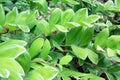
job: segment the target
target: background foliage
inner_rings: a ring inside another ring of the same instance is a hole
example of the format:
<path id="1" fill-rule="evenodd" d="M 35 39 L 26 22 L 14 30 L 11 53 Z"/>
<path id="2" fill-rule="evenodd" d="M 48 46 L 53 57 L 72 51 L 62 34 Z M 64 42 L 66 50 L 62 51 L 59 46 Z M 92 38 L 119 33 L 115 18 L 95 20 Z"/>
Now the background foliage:
<path id="1" fill-rule="evenodd" d="M 0 80 L 119 80 L 120 78 L 120 38 L 120 17 L 120 0 L 0 0 Z"/>

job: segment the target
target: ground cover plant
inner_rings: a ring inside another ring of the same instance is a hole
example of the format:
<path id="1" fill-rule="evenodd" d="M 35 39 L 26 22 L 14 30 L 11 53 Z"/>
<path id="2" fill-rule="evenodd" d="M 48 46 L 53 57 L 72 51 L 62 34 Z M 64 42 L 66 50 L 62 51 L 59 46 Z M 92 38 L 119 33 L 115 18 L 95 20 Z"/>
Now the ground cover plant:
<path id="1" fill-rule="evenodd" d="M 120 80 L 120 0 L 0 0 L 0 80 Z"/>

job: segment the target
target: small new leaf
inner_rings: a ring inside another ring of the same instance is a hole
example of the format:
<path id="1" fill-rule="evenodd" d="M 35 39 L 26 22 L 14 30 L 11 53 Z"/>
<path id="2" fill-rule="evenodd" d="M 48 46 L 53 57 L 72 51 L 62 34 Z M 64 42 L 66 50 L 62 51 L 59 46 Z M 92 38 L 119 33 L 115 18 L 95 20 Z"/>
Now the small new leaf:
<path id="1" fill-rule="evenodd" d="M 72 56 L 68 55 L 65 56 L 60 59 L 60 63 L 61 65 L 65 65 L 70 64 L 68 63 L 72 60 Z"/>

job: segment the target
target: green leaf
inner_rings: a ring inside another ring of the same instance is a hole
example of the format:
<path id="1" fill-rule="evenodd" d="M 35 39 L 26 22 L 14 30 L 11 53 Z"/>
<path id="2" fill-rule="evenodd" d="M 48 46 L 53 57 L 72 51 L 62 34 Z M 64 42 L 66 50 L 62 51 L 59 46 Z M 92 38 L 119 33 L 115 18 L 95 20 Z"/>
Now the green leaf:
<path id="1" fill-rule="evenodd" d="M 43 47 L 41 51 L 40 56 L 41 58 L 46 59 L 48 56 L 49 52 L 51 48 L 51 46 L 49 40 L 46 39 L 43 45 Z"/>
<path id="2" fill-rule="evenodd" d="M 120 36 L 118 35 L 113 35 L 109 37 L 107 41 L 107 47 L 111 48 L 112 49 L 120 49 Z"/>
<path id="3" fill-rule="evenodd" d="M 75 55 L 79 58 L 85 60 L 87 57 L 88 53 L 86 53 L 86 49 L 80 48 L 82 47 L 72 46 L 72 51 L 73 49 L 74 55 Z"/>
<path id="4" fill-rule="evenodd" d="M 58 0 L 52 0 L 52 1 L 54 4 L 55 6 L 58 2 Z"/>
<path id="5" fill-rule="evenodd" d="M 95 1 L 96 0 L 81 0 L 92 5 L 94 5 Z"/>
<path id="6" fill-rule="evenodd" d="M 30 32 L 30 30 L 28 26 L 26 25 L 18 25 L 19 28 L 24 32 Z"/>
<path id="7" fill-rule="evenodd" d="M 120 0 L 115 0 L 115 4 L 116 6 L 120 6 Z"/>
<path id="8" fill-rule="evenodd" d="M 86 22 L 89 23 L 93 23 L 97 21 L 100 17 L 101 16 L 95 15 L 91 15 L 87 17 Z"/>
<path id="9" fill-rule="evenodd" d="M 40 73 L 34 70 L 32 71 L 30 71 L 25 79 L 26 80 L 34 80 L 32 79 L 37 80 L 44 80 L 44 79 Z"/>
<path id="10" fill-rule="evenodd" d="M 25 52 L 25 53 L 17 57 L 16 60 L 22 67 L 23 68 L 25 73 L 29 73 L 28 72 L 30 68 L 31 62 L 31 58 L 28 52 Z"/>
<path id="11" fill-rule="evenodd" d="M 106 27 L 106 29 L 103 29 L 95 38 L 95 43 L 94 44 L 96 48 L 97 46 L 98 45 L 103 48 L 107 47 L 106 46 L 106 43 L 109 36 L 109 31 Z"/>
<path id="12" fill-rule="evenodd" d="M 38 4 L 38 8 L 44 12 L 46 13 L 48 10 L 48 6 L 46 0 L 34 0 L 33 2 L 37 4 Z"/>
<path id="13" fill-rule="evenodd" d="M 98 55 L 94 52 L 91 50 L 86 48 L 84 49 L 80 47 L 74 46 L 72 46 L 72 51 L 73 49 L 74 55 L 75 55 L 79 58 L 85 60 L 87 57 L 87 55 L 91 62 L 92 60 L 92 63 L 97 64 L 98 62 Z"/>
<path id="14" fill-rule="evenodd" d="M 51 40 L 52 39 L 58 43 L 58 44 L 62 44 L 65 39 L 65 33 L 61 32 L 54 33 L 54 31 L 51 36 Z"/>
<path id="15" fill-rule="evenodd" d="M 6 19 L 5 23 L 8 24 L 15 24 L 16 20 L 16 19 L 18 16 L 18 12 L 17 8 L 13 8 L 13 10 L 8 13 L 7 12 Z M 21 22 L 21 21 L 20 20 L 20 22 Z"/>
<path id="16" fill-rule="evenodd" d="M 68 55 L 66 55 L 60 59 L 60 64 L 62 65 L 66 65 L 72 60 L 72 56 Z"/>
<path id="17" fill-rule="evenodd" d="M 26 24 L 31 28 L 29 29 L 33 28 L 33 27 L 36 23 L 37 20 L 36 19 L 39 15 L 38 11 L 36 10 L 34 11 L 30 11 L 30 13 L 26 20 Z"/>
<path id="18" fill-rule="evenodd" d="M 55 78 L 58 73 L 58 70 L 56 68 L 49 66 L 43 66 L 36 64 L 33 65 L 38 67 L 35 68 L 35 69 L 30 72 L 29 73 L 25 80 L 34 80 L 32 79 L 41 80 L 51 80 Z M 37 75 L 37 76 L 36 77 L 36 75 Z"/>
<path id="19" fill-rule="evenodd" d="M 9 78 L 7 79 L 14 80 L 16 79 L 14 78 L 18 79 L 15 77 L 20 77 L 25 75 L 23 70 L 21 66 L 13 59 L 9 58 L 0 58 L 0 62 L 1 66 L 0 64 L 0 69 L 7 69 L 10 73 Z M 11 79 L 10 79 L 13 75 L 14 77 Z M 20 80 L 19 78 L 18 80 Z M 14 68 L 13 69 L 13 67 L 14 67 Z"/>
<path id="20" fill-rule="evenodd" d="M 61 47 L 56 41 L 52 40 L 52 42 L 53 46 L 60 50 L 60 51 L 64 51 Z"/>
<path id="21" fill-rule="evenodd" d="M 63 26 L 59 25 L 55 25 L 55 26 L 59 31 L 64 32 L 68 32 L 67 28 Z"/>
<path id="22" fill-rule="evenodd" d="M 61 9 L 57 8 L 52 12 L 52 13 L 49 19 L 49 23 L 51 28 L 51 30 L 55 28 L 54 25 L 58 23 L 61 17 L 62 11 L 61 13 Z"/>
<path id="23" fill-rule="evenodd" d="M 75 71 L 65 68 L 62 69 L 64 70 L 60 73 L 64 76 L 75 76 L 82 77 L 87 75 L 87 74 Z"/>
<path id="24" fill-rule="evenodd" d="M 0 46 L 5 45 L 3 46 L 10 44 L 10 45 L 15 44 L 22 46 L 26 46 L 27 44 L 28 43 L 22 40 L 18 40 L 10 39 L 2 43 L 0 43 Z"/>
<path id="25" fill-rule="evenodd" d="M 89 49 L 86 49 L 86 53 L 88 53 L 88 58 L 93 62 L 91 63 L 97 64 L 98 62 L 98 55 L 96 53 Z"/>
<path id="26" fill-rule="evenodd" d="M 30 14 L 30 11 L 24 11 L 19 14 L 18 15 L 17 20 L 16 18 L 16 23 L 19 24 L 26 24 L 26 21 Z"/>
<path id="27" fill-rule="evenodd" d="M 87 46 L 90 42 L 92 39 L 94 32 L 94 28 L 92 27 L 93 28 L 88 28 L 84 31 L 82 32 L 80 40 L 80 46 Z"/>
<path id="28" fill-rule="evenodd" d="M 77 27 L 79 28 L 74 28 L 70 30 L 67 34 L 66 39 L 66 45 L 78 44 L 80 40 L 81 36 L 80 34 L 81 34 L 83 29 L 81 28 L 83 27 Z"/>
<path id="29" fill-rule="evenodd" d="M 87 8 L 83 8 L 81 9 L 76 12 L 73 20 L 76 22 L 81 23 L 79 22 L 85 21 L 88 16 L 88 12 Z"/>
<path id="30" fill-rule="evenodd" d="M 29 32 L 30 30 L 26 22 L 27 22 L 27 18 L 29 17 L 30 13 L 29 11 L 24 11 L 20 13 L 16 19 L 16 23 L 19 28 L 24 32 Z"/>
<path id="31" fill-rule="evenodd" d="M 62 79 L 65 80 L 71 80 L 71 78 L 67 76 L 62 76 Z"/>
<path id="32" fill-rule="evenodd" d="M 105 8 L 105 10 L 113 10 L 113 8 L 114 4 L 112 0 L 110 0 L 106 2 L 104 6 Z"/>
<path id="33" fill-rule="evenodd" d="M 44 41 L 44 39 L 42 38 L 38 38 L 35 40 L 34 41 L 31 45 L 29 51 L 29 52 L 31 56 L 31 58 L 32 58 L 38 55 L 43 45 Z"/>
<path id="34" fill-rule="evenodd" d="M 114 76 L 111 74 L 107 72 L 106 73 L 108 80 L 115 80 Z"/>
<path id="35" fill-rule="evenodd" d="M 63 25 L 67 22 L 71 21 L 71 19 L 72 19 L 74 15 L 74 11 L 71 9 L 67 9 L 69 10 L 66 10 L 63 14 L 61 18 L 61 24 Z"/>
<path id="36" fill-rule="evenodd" d="M 4 78 L 8 78 L 10 75 L 10 74 L 9 70 L 8 70 L 4 68 L 0 68 L 0 77 Z"/>
<path id="37" fill-rule="evenodd" d="M 105 80 L 105 79 L 92 74 L 87 74 L 87 75 L 82 77 L 81 79 L 84 80 L 89 80 L 87 79 L 96 80 Z"/>
<path id="38" fill-rule="evenodd" d="M 0 3 L 0 25 L 2 25 L 3 26 L 5 22 L 5 13 L 2 5 Z"/>
<path id="39" fill-rule="evenodd" d="M 105 10 L 104 6 L 105 5 L 99 2 L 97 2 L 97 7 L 96 11 L 104 11 Z"/>
<path id="40" fill-rule="evenodd" d="M 74 0 L 66 0 L 66 4 L 67 3 L 75 5 L 78 5 L 80 3 Z"/>
<path id="41" fill-rule="evenodd" d="M 49 24 L 46 20 L 40 20 L 42 21 L 38 21 L 37 26 L 39 30 L 43 33 L 48 34 L 50 33 L 50 29 Z"/>
<path id="42" fill-rule="evenodd" d="M 0 55 L 1 59 L 2 57 L 15 58 L 16 58 L 20 55 L 24 53 L 26 51 L 25 48 L 16 44 L 10 44 L 12 45 L 6 44 L 8 45 L 4 45 L 0 46 Z"/>
<path id="43" fill-rule="evenodd" d="M 111 73 L 120 71 L 120 65 L 118 64 L 114 64 L 110 66 L 107 68 L 107 70 L 110 74 Z"/>
<path id="44" fill-rule="evenodd" d="M 114 74 L 117 79 L 119 79 L 120 78 L 119 73 L 120 75 L 120 71 L 116 72 Z"/>
<path id="45" fill-rule="evenodd" d="M 80 24 L 75 22 L 68 22 L 64 25 L 68 28 L 71 28 L 80 27 Z"/>
<path id="46" fill-rule="evenodd" d="M 4 33 L 5 32 L 4 28 L 0 25 L 0 33 Z"/>
<path id="47" fill-rule="evenodd" d="M 107 48 L 107 51 L 108 57 L 112 57 L 116 55 L 117 52 L 115 52 L 117 51 L 109 48 Z"/>
<path id="48" fill-rule="evenodd" d="M 76 77 L 83 80 L 89 80 L 87 79 L 96 80 L 105 80 L 102 78 L 92 74 L 88 74 L 82 73 L 75 71 L 65 68 L 63 68 L 63 71 L 61 73 L 62 76 L 67 76 L 65 77 L 69 76 L 67 77 L 71 76 Z"/>

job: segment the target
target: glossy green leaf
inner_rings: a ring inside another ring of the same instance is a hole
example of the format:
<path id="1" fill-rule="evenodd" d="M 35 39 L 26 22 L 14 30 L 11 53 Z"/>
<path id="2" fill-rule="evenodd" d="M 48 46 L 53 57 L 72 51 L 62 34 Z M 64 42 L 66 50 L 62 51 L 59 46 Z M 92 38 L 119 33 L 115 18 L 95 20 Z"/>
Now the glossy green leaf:
<path id="1" fill-rule="evenodd" d="M 29 51 L 29 52 L 31 56 L 31 58 L 32 58 L 38 55 L 44 43 L 44 39 L 42 38 L 38 38 L 35 40 L 34 41 L 31 45 Z"/>
<path id="2" fill-rule="evenodd" d="M 97 21 L 100 17 L 101 16 L 95 15 L 91 15 L 87 17 L 86 22 L 91 23 L 93 23 Z"/>
<path id="3" fill-rule="evenodd" d="M 106 43 L 109 36 L 109 31 L 106 27 L 106 29 L 104 29 L 96 36 L 94 45 L 97 46 L 98 45 L 103 48 L 107 47 L 106 46 Z"/>
<path id="4" fill-rule="evenodd" d="M 98 62 L 98 55 L 96 53 L 89 49 L 86 49 L 86 53 L 88 53 L 88 57 L 91 61 L 92 63 L 97 64 Z"/>
<path id="5" fill-rule="evenodd" d="M 51 33 L 49 32 L 50 30 L 49 24 L 46 20 L 42 20 L 38 22 L 37 25 L 38 29 L 43 33 L 47 34 Z"/>
<path id="6" fill-rule="evenodd" d="M 88 10 L 85 8 L 83 8 L 81 9 L 76 12 L 73 20 L 76 22 L 78 22 L 78 23 L 82 21 L 85 21 L 88 16 Z"/>
<path id="7" fill-rule="evenodd" d="M 54 33 L 54 31 L 51 36 L 51 38 L 59 44 L 61 44 L 65 39 L 65 33 L 61 32 Z"/>
<path id="8" fill-rule="evenodd" d="M 66 10 L 63 14 L 61 18 L 61 24 L 63 25 L 67 22 L 71 21 L 71 19 L 72 19 L 74 15 L 74 11 L 71 9 L 67 9 L 69 10 Z"/>
<path id="9" fill-rule="evenodd" d="M 117 51 L 109 48 L 107 48 L 107 53 L 109 58 L 110 57 L 115 56 L 117 52 L 115 52 Z"/>
<path id="10" fill-rule="evenodd" d="M 48 8 L 48 6 L 46 0 L 34 0 L 33 2 L 37 4 L 38 4 L 38 8 L 44 12 L 47 12 Z"/>
<path id="11" fill-rule="evenodd" d="M 74 28 L 70 30 L 67 34 L 66 39 L 66 45 L 77 44 L 79 43 L 81 36 L 80 34 L 82 33 L 82 28 L 80 27 L 78 28 Z"/>
<path id="12" fill-rule="evenodd" d="M 0 55 L 1 59 L 2 57 L 15 58 L 16 58 L 20 55 L 24 53 L 26 51 L 25 48 L 16 44 L 10 44 L 12 45 L 6 44 L 8 45 L 4 45 L 0 46 Z"/>
<path id="13" fill-rule="evenodd" d="M 71 78 L 67 76 L 62 76 L 62 79 L 65 80 L 71 80 Z"/>
<path id="14" fill-rule="evenodd" d="M 18 12 L 17 8 L 13 8 L 13 10 L 8 13 L 7 12 L 6 19 L 5 23 L 7 24 L 11 23 L 9 24 L 15 24 L 16 19 L 18 16 Z"/>
<path id="15" fill-rule="evenodd" d="M 94 32 L 94 28 L 92 27 L 93 28 L 88 28 L 84 31 L 82 32 L 80 40 L 80 46 L 87 46 L 90 42 L 92 39 Z"/>
<path id="16" fill-rule="evenodd" d="M 110 80 L 115 80 L 114 76 L 111 74 L 107 72 L 106 71 L 107 78 Z"/>
<path id="17" fill-rule="evenodd" d="M 28 43 L 22 40 L 18 40 L 10 39 L 9 40 L 2 43 L 0 43 L 0 46 L 4 45 L 5 46 L 6 45 L 7 46 L 8 44 L 12 45 L 10 44 L 17 44 L 21 46 L 26 46 L 27 44 Z"/>
<path id="18" fill-rule="evenodd" d="M 95 11 L 104 11 L 105 9 L 104 4 L 103 4 L 99 2 L 97 2 L 97 10 Z"/>
<path id="19" fill-rule="evenodd" d="M 66 55 L 60 59 L 60 63 L 61 65 L 65 65 L 70 64 L 68 63 L 72 60 L 72 56 L 68 55 Z"/>
<path id="20" fill-rule="evenodd" d="M 40 56 L 41 58 L 46 59 L 48 56 L 49 52 L 51 48 L 51 46 L 49 40 L 46 39 L 43 45 L 43 47 L 41 51 Z"/>
<path id="21" fill-rule="evenodd" d="M 105 10 L 112 10 L 114 5 L 113 1 L 111 0 L 110 0 L 106 2 L 104 6 L 105 8 Z"/>
<path id="22" fill-rule="evenodd" d="M 61 12 L 62 14 L 61 9 L 57 8 L 52 12 L 52 13 L 49 19 L 49 23 L 52 30 L 53 29 L 55 28 L 54 25 L 58 23 L 61 17 Z"/>
<path id="23" fill-rule="evenodd" d="M 30 13 L 29 11 L 23 11 L 25 12 L 21 12 L 18 16 L 16 20 L 16 23 L 19 28 L 24 32 L 29 32 L 30 30 L 26 22 L 28 17 L 29 17 Z"/>
<path id="24" fill-rule="evenodd" d="M 111 48 L 112 49 L 120 49 L 120 36 L 118 35 L 113 35 L 109 37 L 107 41 L 107 47 Z"/>
<path id="25" fill-rule="evenodd" d="M 8 80 L 9 80 L 9 79 L 11 80 L 14 79 L 18 79 L 16 77 L 19 77 L 19 79 L 17 80 L 21 80 L 20 79 L 21 76 L 25 75 L 23 70 L 21 66 L 14 60 L 10 58 L 0 58 L 0 65 L 1 63 L 0 68 L 3 69 L 7 69 L 10 73 L 9 77 Z M 14 77 L 13 78 L 12 77 L 13 75 Z M 14 69 L 13 67 L 14 65 Z M 12 78 L 12 79 L 11 79 L 9 78 Z M 6 63 L 6 64 L 5 65 L 5 63 Z"/>
<path id="26" fill-rule="evenodd" d="M 33 27 L 36 23 L 36 19 L 39 15 L 38 11 L 36 10 L 34 11 L 30 11 L 29 17 L 27 17 L 26 22 L 26 24 L 30 27 L 28 28 L 33 28 Z"/>
<path id="27" fill-rule="evenodd" d="M 90 79 L 93 80 L 103 80 L 105 79 L 92 74 L 88 74 L 88 75 L 82 77 L 81 79 L 86 80 Z"/>
<path id="28" fill-rule="evenodd" d="M 67 3 L 75 5 L 78 5 L 80 3 L 74 0 L 66 0 L 66 4 Z"/>
<path id="29" fill-rule="evenodd" d="M 58 0 L 52 0 L 52 2 L 56 5 L 58 2 Z"/>
<path id="30" fill-rule="evenodd" d="M 68 22 L 64 25 L 68 28 L 71 28 L 80 27 L 80 24 L 75 22 Z"/>
<path id="31" fill-rule="evenodd" d="M 63 26 L 59 25 L 55 25 L 55 26 L 59 31 L 64 32 L 68 32 L 67 28 Z"/>
<path id="32" fill-rule="evenodd" d="M 53 46 L 60 50 L 60 51 L 64 51 L 61 47 L 56 41 L 52 40 L 52 42 Z"/>
<path id="33" fill-rule="evenodd" d="M 10 75 L 10 74 L 9 70 L 8 70 L 4 68 L 0 68 L 0 77 L 4 78 L 8 78 Z"/>
<path id="34" fill-rule="evenodd" d="M 4 28 L 0 25 L 0 33 L 1 33 L 5 32 Z"/>
<path id="35" fill-rule="evenodd" d="M 116 6 L 120 6 L 120 0 L 115 0 L 115 4 Z"/>
<path id="36" fill-rule="evenodd" d="M 30 30 L 28 26 L 26 25 L 18 25 L 19 28 L 24 32 L 30 32 Z"/>
<path id="37" fill-rule="evenodd" d="M 49 66 L 43 66 L 36 64 L 34 64 L 34 66 L 38 66 L 33 70 L 31 70 L 33 71 L 28 74 L 28 78 L 27 76 L 25 80 L 34 80 L 32 79 L 41 80 L 39 79 L 44 80 L 51 80 L 55 78 L 58 73 L 58 70 L 56 68 Z M 36 77 L 36 75 L 37 75 L 37 76 Z"/>
<path id="38" fill-rule="evenodd" d="M 30 14 L 30 11 L 24 11 L 19 14 L 18 15 L 17 20 L 16 18 L 16 23 L 19 24 L 26 24 L 26 21 Z"/>
<path id="39" fill-rule="evenodd" d="M 118 80 L 120 78 L 119 73 L 120 75 L 120 71 L 118 71 L 114 73 L 115 76 Z"/>
<path id="40" fill-rule="evenodd" d="M 5 21 L 5 13 L 2 5 L 0 3 L 0 25 L 4 25 Z"/>
<path id="41" fill-rule="evenodd" d="M 114 64 L 110 66 L 107 68 L 107 70 L 110 74 L 111 73 L 120 71 L 120 65 L 118 64 Z"/>
<path id="42" fill-rule="evenodd" d="M 81 0 L 92 5 L 94 5 L 95 1 L 96 0 Z"/>
<path id="43" fill-rule="evenodd" d="M 23 68 L 25 73 L 28 73 L 29 69 L 30 71 L 31 62 L 31 58 L 28 52 L 25 52 L 25 53 L 17 57 L 16 60 L 22 67 Z"/>
<path id="44" fill-rule="evenodd" d="M 79 58 L 85 60 L 87 58 L 88 54 L 87 52 L 86 54 L 86 49 L 80 48 L 82 47 L 72 46 L 72 51 L 73 49 L 74 55 L 75 55 Z"/>
<path id="45" fill-rule="evenodd" d="M 92 74 L 88 74 L 82 73 L 75 71 L 65 68 L 64 67 L 62 73 L 61 71 L 63 77 L 64 76 L 72 76 L 77 77 L 84 80 L 88 80 L 89 79 L 94 80 L 98 79 L 96 80 L 105 80 L 102 78 Z"/>
<path id="46" fill-rule="evenodd" d="M 34 80 L 32 79 L 39 80 L 44 80 L 44 79 L 40 73 L 35 71 L 34 69 L 33 71 L 29 72 L 28 76 L 24 79 L 27 80 Z"/>
<path id="47" fill-rule="evenodd" d="M 72 51 L 73 49 L 74 55 L 75 55 L 79 58 L 85 60 L 87 57 L 88 55 L 88 57 L 92 63 L 97 64 L 98 62 L 98 55 L 96 53 L 89 49 L 85 48 L 85 49 L 80 47 L 74 46 L 72 46 Z"/>

